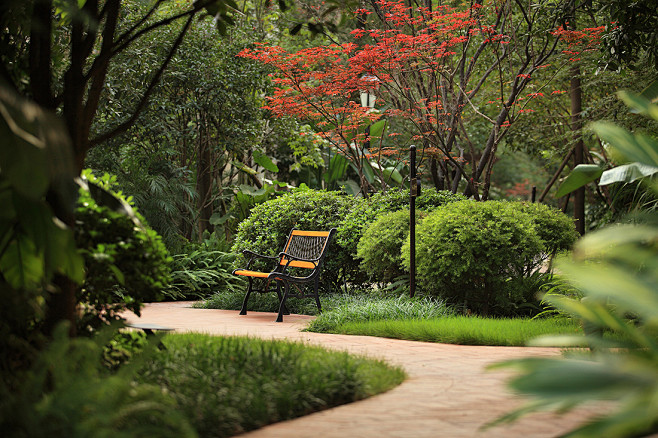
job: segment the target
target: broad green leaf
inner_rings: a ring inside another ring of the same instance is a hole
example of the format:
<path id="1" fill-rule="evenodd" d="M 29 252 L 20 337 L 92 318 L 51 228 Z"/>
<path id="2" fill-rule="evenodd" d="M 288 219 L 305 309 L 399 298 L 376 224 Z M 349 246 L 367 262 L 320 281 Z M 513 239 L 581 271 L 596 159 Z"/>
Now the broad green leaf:
<path id="1" fill-rule="evenodd" d="M 359 194 L 361 189 L 359 184 L 356 182 L 352 180 L 349 180 L 345 181 L 339 182 L 339 184 L 344 191 L 348 194 L 354 196 L 358 195 Z"/>
<path id="2" fill-rule="evenodd" d="M 658 172 L 658 167 L 635 162 L 622 165 L 609 170 L 604 171 L 601 176 L 599 183 L 601 186 L 619 182 L 629 183 L 641 178 L 650 176 Z"/>
<path id="3" fill-rule="evenodd" d="M 624 91 L 619 91 L 619 96 L 631 109 L 631 113 L 641 114 L 658 120 L 658 105 L 652 104 L 651 99 L 643 95 L 638 95 Z M 648 90 L 647 95 L 651 94 L 653 90 Z"/>
<path id="4" fill-rule="evenodd" d="M 77 249 L 75 239 L 72 231 L 56 219 L 49 224 L 48 237 L 49 242 L 46 248 L 45 257 L 46 267 L 50 270 L 54 270 L 66 276 L 78 284 L 82 284 L 85 276 L 84 259 Z"/>
<path id="5" fill-rule="evenodd" d="M 627 270 L 610 264 L 590 264 L 585 268 L 574 264 L 560 263 L 558 267 L 559 271 L 573 279 L 576 286 L 589 296 L 604 300 L 610 299 L 623 310 L 633 313 L 649 322 L 658 321 L 658 292 L 653 285 L 645 282 Z"/>
<path id="6" fill-rule="evenodd" d="M 349 162 L 343 155 L 339 154 L 334 154 L 330 160 L 329 169 L 323 174 L 323 179 L 329 184 L 333 183 L 343 178 L 344 178 L 346 172 L 349 164 Z"/>
<path id="7" fill-rule="evenodd" d="M 222 225 L 233 217 L 233 216 L 230 212 L 223 215 L 219 213 L 215 213 L 210 217 L 209 222 L 210 224 L 215 226 Z"/>
<path id="8" fill-rule="evenodd" d="M 43 255 L 37 251 L 37 249 L 33 242 L 26 235 L 18 234 L 9 244 L 0 258 L 0 271 L 2 271 L 4 279 L 15 289 L 29 289 L 37 287 L 43 281 L 45 272 L 44 270 Z"/>
<path id="9" fill-rule="evenodd" d="M 607 363 L 579 360 L 568 360 L 537 358 L 517 360 L 515 365 L 527 371 L 527 374 L 512 379 L 510 386 L 518 391 L 547 399 L 569 400 L 569 398 L 582 400 L 613 398 L 616 394 L 625 392 L 630 388 L 642 388 L 652 383 L 649 379 L 631 372 L 625 372 Z"/>
<path id="10" fill-rule="evenodd" d="M 279 169 L 268 156 L 261 152 L 262 151 L 254 150 L 253 155 L 254 161 L 259 165 L 269 171 L 275 173 L 279 172 Z"/>
<path id="11" fill-rule="evenodd" d="M 62 199 L 62 205 L 70 205 L 72 210 L 77 194 L 77 188 L 72 185 L 72 180 L 78 175 L 73 162 L 72 151 L 66 128 L 59 118 L 17 95 L 5 86 L 0 86 L 0 135 L 3 143 L 0 149 L 0 167 L 4 176 L 17 191 L 34 199 L 40 199 L 49 187 Z"/>
<path id="12" fill-rule="evenodd" d="M 628 162 L 637 162 L 653 166 L 658 166 L 658 142 L 650 137 L 640 134 L 633 135 L 628 131 L 611 123 L 605 122 L 595 122 L 591 126 L 595 133 L 604 141 L 610 144 L 613 148 L 615 153 Z"/>
<path id="13" fill-rule="evenodd" d="M 620 245 L 647 242 L 654 241 L 658 241 L 658 229 L 649 226 L 639 225 L 619 224 L 621 225 L 613 225 L 593 233 L 588 234 L 579 240 L 575 248 L 575 255 L 579 258 L 583 258 L 596 257 L 608 253 L 610 249 Z M 572 262 L 564 261 L 565 265 Z"/>
<path id="14" fill-rule="evenodd" d="M 366 160 L 363 160 L 363 164 L 362 169 L 367 181 L 372 184 L 375 180 L 375 174 L 372 166 L 370 162 Z"/>
<path id="15" fill-rule="evenodd" d="M 575 167 L 560 186 L 556 195 L 558 198 L 574 191 L 595 180 L 601 176 L 603 169 L 596 165 L 588 165 L 582 164 Z"/>
<path id="16" fill-rule="evenodd" d="M 44 195 L 48 187 L 48 175 L 45 171 L 47 158 L 44 149 L 17 136 L 13 133 L 5 119 L 0 119 L 0 135 L 3 140 L 3 144 L 0 148 L 0 169 L 15 190 L 33 199 L 38 199 Z M 1 107 L 0 113 L 5 113 Z"/>
<path id="17" fill-rule="evenodd" d="M 396 167 L 389 167 L 385 168 L 383 172 L 386 179 L 389 180 L 389 179 L 399 184 L 403 183 L 403 178 L 401 174 L 397 169 Z"/>
<path id="18" fill-rule="evenodd" d="M 382 119 L 370 125 L 369 133 L 370 137 L 375 138 L 383 137 L 382 136 L 387 125 L 387 121 L 384 119 Z"/>

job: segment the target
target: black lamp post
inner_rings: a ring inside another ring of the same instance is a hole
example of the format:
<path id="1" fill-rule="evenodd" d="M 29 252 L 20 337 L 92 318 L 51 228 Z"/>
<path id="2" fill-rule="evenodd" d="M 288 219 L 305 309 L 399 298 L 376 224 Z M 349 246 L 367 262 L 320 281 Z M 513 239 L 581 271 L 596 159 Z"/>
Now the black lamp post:
<path id="1" fill-rule="evenodd" d="M 417 178 L 416 171 L 416 146 L 412 145 L 409 147 L 410 153 L 410 222 L 409 226 L 410 234 L 410 297 L 414 297 L 415 293 L 416 280 L 415 245 L 415 203 L 416 197 L 420 195 L 420 179 Z"/>

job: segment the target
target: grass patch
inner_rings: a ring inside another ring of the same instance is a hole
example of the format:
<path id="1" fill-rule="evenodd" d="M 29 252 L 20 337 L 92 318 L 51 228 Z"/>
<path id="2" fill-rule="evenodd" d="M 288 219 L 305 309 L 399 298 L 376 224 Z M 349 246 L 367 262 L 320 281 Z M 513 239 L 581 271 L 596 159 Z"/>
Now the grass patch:
<path id="1" fill-rule="evenodd" d="M 375 297 L 368 295 L 339 295 L 328 305 L 328 309 L 311 322 L 306 330 L 314 332 L 334 332 L 347 323 L 386 320 L 430 319 L 452 314 L 452 310 L 439 300 L 431 298 L 409 298 L 405 296 L 395 297 Z"/>
<path id="2" fill-rule="evenodd" d="M 142 375 L 143 382 L 160 385 L 177 400 L 180 411 L 186 415 L 201 437 L 228 437 L 271 424 L 368 397 L 387 390 L 402 382 L 406 376 L 400 368 L 392 367 L 382 362 L 348 355 L 302 344 L 237 337 L 219 337 L 197 334 L 176 334 L 163 337 L 166 349 L 156 352 L 153 360 Z"/>
<path id="3" fill-rule="evenodd" d="M 553 334 L 579 334 L 583 332 L 578 321 L 565 318 L 531 319 L 494 319 L 469 316 L 446 316 L 446 317 L 422 320 L 418 319 L 347 322 L 336 328 L 333 332 L 344 334 L 374 336 L 418 341 L 470 345 L 509 346 L 524 346 L 530 340 L 539 336 Z"/>

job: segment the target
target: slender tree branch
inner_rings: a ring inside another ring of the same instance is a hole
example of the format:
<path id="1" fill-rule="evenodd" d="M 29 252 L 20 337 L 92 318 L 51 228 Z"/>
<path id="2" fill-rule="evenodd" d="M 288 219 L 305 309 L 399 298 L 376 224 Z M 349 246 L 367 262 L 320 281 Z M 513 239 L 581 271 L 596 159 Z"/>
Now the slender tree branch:
<path id="1" fill-rule="evenodd" d="M 194 18 L 194 14 L 188 17 L 188 18 L 171 48 L 165 59 L 154 76 L 137 106 L 135 110 L 128 120 L 125 121 L 110 131 L 100 135 L 90 141 L 90 146 L 94 146 L 127 130 L 133 125 L 146 105 L 147 101 L 175 53 L 182 42 L 186 33 Z"/>

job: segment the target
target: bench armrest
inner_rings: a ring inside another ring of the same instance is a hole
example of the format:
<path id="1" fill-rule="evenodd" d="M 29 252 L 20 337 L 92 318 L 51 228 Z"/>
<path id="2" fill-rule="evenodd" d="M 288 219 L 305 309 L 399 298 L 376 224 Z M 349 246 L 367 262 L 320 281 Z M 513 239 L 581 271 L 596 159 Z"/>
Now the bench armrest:
<path id="1" fill-rule="evenodd" d="M 273 256 L 268 256 L 256 253 L 250 250 L 243 250 L 242 252 L 244 256 L 249 256 L 249 259 L 247 263 L 246 269 L 249 269 L 253 261 L 257 258 L 269 259 L 270 260 L 276 261 L 280 258 L 279 257 Z"/>

